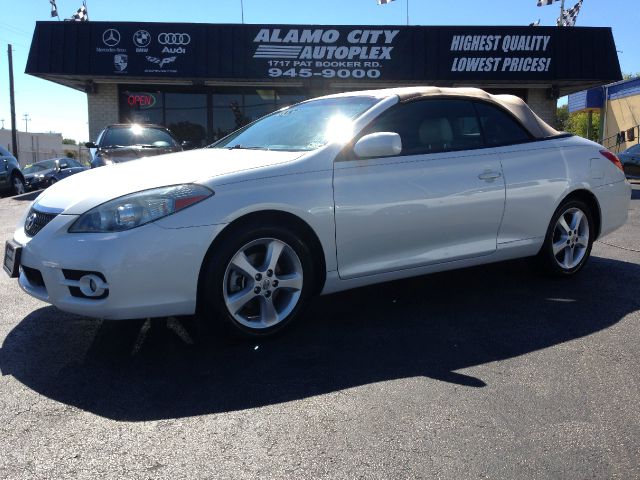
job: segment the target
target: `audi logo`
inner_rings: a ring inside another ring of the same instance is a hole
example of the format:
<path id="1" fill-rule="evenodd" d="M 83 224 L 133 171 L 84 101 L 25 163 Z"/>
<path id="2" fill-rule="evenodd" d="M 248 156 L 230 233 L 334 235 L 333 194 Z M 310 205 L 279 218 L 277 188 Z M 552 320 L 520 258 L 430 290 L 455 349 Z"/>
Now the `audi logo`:
<path id="1" fill-rule="evenodd" d="M 162 45 L 188 45 L 191 40 L 190 35 L 185 33 L 160 33 L 158 36 L 158 42 Z"/>

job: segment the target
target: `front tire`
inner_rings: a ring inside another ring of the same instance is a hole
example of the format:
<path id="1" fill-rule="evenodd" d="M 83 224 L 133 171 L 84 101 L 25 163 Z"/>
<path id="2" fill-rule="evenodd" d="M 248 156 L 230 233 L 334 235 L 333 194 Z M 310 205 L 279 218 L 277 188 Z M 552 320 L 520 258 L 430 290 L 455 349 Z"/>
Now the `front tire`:
<path id="1" fill-rule="evenodd" d="M 209 257 L 205 266 L 200 299 L 204 307 L 202 322 L 211 322 L 225 333 L 242 338 L 261 338 L 273 335 L 283 329 L 299 316 L 313 290 L 314 269 L 308 248 L 299 235 L 285 228 L 262 224 L 254 224 L 228 234 Z"/>
<path id="2" fill-rule="evenodd" d="M 555 212 L 549 225 L 543 246 L 538 256 L 539 261 L 548 274 L 559 277 L 567 277 L 578 273 L 585 265 L 590 255 L 595 235 L 595 230 L 592 211 L 587 204 L 579 200 L 569 200 L 562 203 Z"/>

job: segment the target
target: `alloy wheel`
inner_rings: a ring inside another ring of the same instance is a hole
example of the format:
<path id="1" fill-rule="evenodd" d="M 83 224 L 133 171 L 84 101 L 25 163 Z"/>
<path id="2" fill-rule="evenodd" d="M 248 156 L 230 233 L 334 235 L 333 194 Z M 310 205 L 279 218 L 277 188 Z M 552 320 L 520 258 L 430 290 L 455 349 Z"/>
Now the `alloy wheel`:
<path id="1" fill-rule="evenodd" d="M 304 277 L 302 263 L 293 248 L 286 243 L 276 238 L 262 238 L 250 242 L 242 247 L 233 255 L 226 268 L 223 283 L 223 299 L 228 312 L 239 324 L 252 329 L 263 329 L 270 328 L 284 321 L 296 306 L 301 296 Z"/>
<path id="2" fill-rule="evenodd" d="M 552 243 L 553 255 L 559 267 L 565 270 L 569 270 L 573 269 L 581 263 L 587 253 L 589 245 L 589 222 L 587 217 L 583 211 L 578 208 L 573 207 L 568 209 L 559 216 L 554 229 Z"/>

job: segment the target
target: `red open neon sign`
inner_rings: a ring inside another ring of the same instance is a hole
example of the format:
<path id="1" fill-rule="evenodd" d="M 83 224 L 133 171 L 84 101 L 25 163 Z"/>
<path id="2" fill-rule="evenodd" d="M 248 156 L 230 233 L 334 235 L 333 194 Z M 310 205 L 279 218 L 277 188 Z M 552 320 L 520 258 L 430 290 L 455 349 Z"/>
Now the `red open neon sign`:
<path id="1" fill-rule="evenodd" d="M 148 93 L 133 93 L 128 95 L 127 100 L 128 105 L 132 107 L 139 107 L 142 109 L 148 109 L 153 107 L 156 103 L 156 98 L 154 94 Z"/>

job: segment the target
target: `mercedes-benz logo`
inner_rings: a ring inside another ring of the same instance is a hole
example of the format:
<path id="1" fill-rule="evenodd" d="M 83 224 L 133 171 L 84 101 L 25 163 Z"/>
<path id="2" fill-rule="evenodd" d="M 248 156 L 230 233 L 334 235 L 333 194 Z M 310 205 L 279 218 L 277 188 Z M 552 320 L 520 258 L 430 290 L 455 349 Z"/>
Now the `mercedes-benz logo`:
<path id="1" fill-rule="evenodd" d="M 121 38 L 119 31 L 111 28 L 104 31 L 102 37 L 103 42 L 106 46 L 110 47 L 114 47 L 119 44 Z"/>
<path id="2" fill-rule="evenodd" d="M 148 46 L 151 40 L 151 36 L 149 32 L 145 30 L 139 30 L 134 33 L 133 38 L 134 44 L 138 47 L 143 48 Z"/>
<path id="3" fill-rule="evenodd" d="M 158 42 L 162 45 L 180 45 L 184 46 L 189 44 L 191 40 L 190 35 L 185 33 L 160 33 L 158 36 Z"/>
<path id="4" fill-rule="evenodd" d="M 35 212 L 33 212 L 27 216 L 25 223 L 25 229 L 26 231 L 30 231 L 33 227 L 36 220 L 37 216 Z"/>

